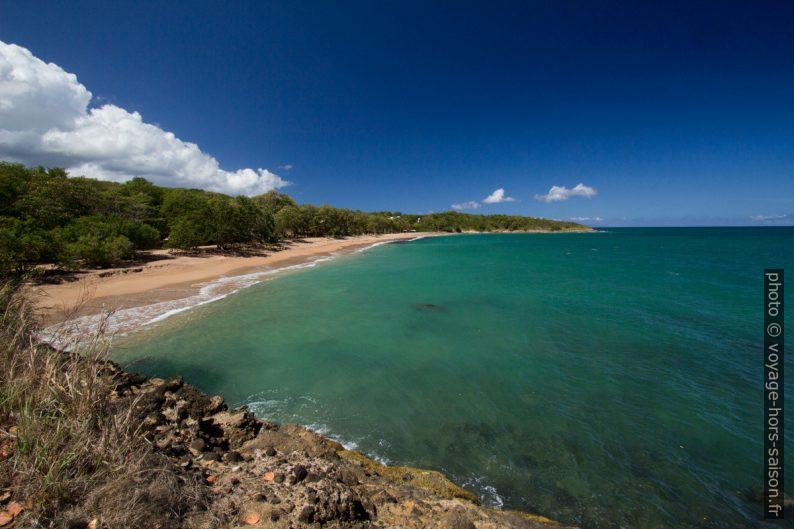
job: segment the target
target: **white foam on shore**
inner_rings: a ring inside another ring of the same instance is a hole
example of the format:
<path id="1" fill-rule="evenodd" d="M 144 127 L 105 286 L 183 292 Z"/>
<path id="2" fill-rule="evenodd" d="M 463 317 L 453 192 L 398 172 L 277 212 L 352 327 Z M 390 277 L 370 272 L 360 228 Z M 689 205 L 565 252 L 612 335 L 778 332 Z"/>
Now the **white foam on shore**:
<path id="1" fill-rule="evenodd" d="M 298 414 L 291 413 L 287 414 L 286 421 L 283 421 L 287 406 L 291 401 L 299 399 L 307 400 L 310 402 L 317 402 L 310 397 L 304 397 L 275 399 L 253 400 L 249 397 L 244 403 L 254 415 L 263 420 L 281 422 L 291 422 L 300 423 L 302 417 Z M 358 442 L 335 435 L 327 425 L 322 423 L 312 423 L 304 426 L 305 428 L 322 436 L 340 443 L 345 449 L 353 451 L 358 450 L 359 445 Z M 261 398 L 261 394 L 253 398 Z"/>
<path id="2" fill-rule="evenodd" d="M 494 486 L 486 484 L 486 476 L 477 476 L 467 479 L 462 485 L 479 491 L 478 498 L 481 504 L 491 507 L 501 509 L 504 505 L 504 498 L 499 494 Z"/>
<path id="3" fill-rule="evenodd" d="M 327 424 L 320 422 L 305 423 L 307 414 L 301 413 L 301 407 L 311 406 L 314 412 L 307 415 L 324 415 L 316 398 L 309 395 L 303 395 L 295 397 L 269 398 L 273 392 L 264 391 L 250 396 L 242 402 L 254 415 L 262 420 L 280 422 L 289 422 L 299 424 L 303 424 L 306 429 L 339 443 L 347 450 L 354 451 L 360 451 L 360 443 L 365 442 L 367 438 L 363 437 L 356 440 L 343 437 L 335 433 Z M 367 451 L 362 453 L 368 457 L 384 465 L 393 464 L 389 459 L 379 454 Z M 377 445 L 384 449 L 388 449 L 391 445 L 386 439 L 379 439 Z M 298 402 L 297 409 L 294 405 Z"/>
<path id="4" fill-rule="evenodd" d="M 396 239 L 378 242 L 359 249 L 354 252 L 356 253 L 363 252 L 382 245 L 397 243 L 403 243 L 412 242 L 428 237 L 427 235 L 421 235 L 408 239 Z"/>
<path id="5" fill-rule="evenodd" d="M 346 450 L 353 451 L 358 451 L 362 453 L 367 457 L 385 466 L 391 465 L 392 463 L 389 459 L 376 453 L 368 451 L 364 452 L 360 450 L 360 446 L 358 442 L 344 438 L 332 432 L 330 428 L 326 425 L 313 423 L 305 426 L 305 428 L 316 433 L 341 444 Z M 385 440 L 380 439 L 378 443 L 380 446 L 384 446 Z"/>
<path id="6" fill-rule="evenodd" d="M 320 263 L 332 260 L 337 257 L 339 253 L 333 253 L 328 256 L 319 257 L 307 262 L 279 268 L 268 268 L 257 272 L 235 276 L 223 276 L 198 286 L 198 292 L 185 297 L 103 313 L 83 316 L 67 322 L 46 327 L 39 332 L 39 339 L 58 348 L 68 350 L 74 347 L 79 336 L 93 336 L 102 328 L 108 337 L 123 336 L 164 320 L 173 316 L 222 299 L 241 290 L 270 279 L 280 272 L 313 267 Z"/>
<path id="7" fill-rule="evenodd" d="M 323 424 L 310 424 L 305 426 L 305 428 L 327 438 L 335 441 L 342 445 L 346 450 L 353 451 L 357 451 L 360 445 L 355 441 L 345 439 L 333 434 L 328 426 Z"/>
<path id="8" fill-rule="evenodd" d="M 355 253 L 360 253 L 371 249 L 385 244 L 389 244 L 395 241 L 381 241 L 355 250 Z"/>
<path id="9" fill-rule="evenodd" d="M 303 424 L 306 429 L 339 443 L 347 450 L 358 451 L 367 457 L 383 465 L 388 466 L 402 463 L 393 461 L 372 450 L 362 449 L 361 445 L 371 445 L 372 438 L 366 435 L 357 439 L 346 438 L 337 434 L 333 429 L 323 422 L 307 422 L 313 420 L 308 417 L 327 416 L 315 397 L 308 395 L 293 396 L 278 398 L 272 398 L 277 391 L 273 390 L 267 390 L 251 395 L 242 402 L 254 415 L 263 420 L 270 421 Z M 463 487 L 475 492 L 481 504 L 498 509 L 503 509 L 505 502 L 504 497 L 500 495 L 495 487 L 489 484 L 486 476 L 471 475 L 467 478 L 460 478 Z M 387 439 L 377 438 L 378 451 L 388 452 L 392 445 Z M 306 411 L 308 404 L 313 411 L 307 414 L 302 412 Z M 452 479 L 451 475 L 447 476 Z"/>
<path id="10" fill-rule="evenodd" d="M 123 336 L 174 316 L 223 299 L 232 294 L 261 282 L 271 279 L 279 272 L 313 267 L 320 263 L 332 260 L 346 252 L 334 252 L 327 256 L 318 257 L 304 263 L 278 268 L 268 268 L 258 272 L 235 276 L 223 276 L 215 280 L 200 285 L 197 293 L 186 297 L 118 310 L 114 312 L 83 316 L 67 322 L 46 327 L 39 332 L 38 337 L 42 342 L 48 343 L 59 349 L 70 350 L 76 345 L 78 336 L 94 336 L 101 328 L 107 336 Z M 394 240 L 376 242 L 356 250 L 356 254 L 374 247 L 395 242 Z M 413 241 L 426 237 L 422 235 L 405 241 Z"/>
<path id="11" fill-rule="evenodd" d="M 494 507 L 500 509 L 504 506 L 504 500 L 502 496 L 498 494 L 495 487 L 488 485 L 483 488 L 484 493 L 481 496 L 481 502 L 484 504 L 489 504 Z"/>

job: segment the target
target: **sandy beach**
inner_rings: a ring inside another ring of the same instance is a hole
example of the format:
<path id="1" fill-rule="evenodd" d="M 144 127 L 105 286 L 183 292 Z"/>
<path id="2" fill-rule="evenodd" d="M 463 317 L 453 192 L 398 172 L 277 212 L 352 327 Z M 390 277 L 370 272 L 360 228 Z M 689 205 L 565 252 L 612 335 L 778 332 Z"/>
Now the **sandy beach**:
<path id="1" fill-rule="evenodd" d="M 155 250 L 148 252 L 155 259 L 139 266 L 80 272 L 76 280 L 54 284 L 33 285 L 29 287 L 36 293 L 37 312 L 45 326 L 50 326 L 75 318 L 188 298 L 197 294 L 203 285 L 227 277 L 243 276 L 308 263 L 320 258 L 352 251 L 382 242 L 437 235 L 433 233 L 398 233 L 394 234 L 355 236 L 342 239 L 328 238 L 310 238 L 287 242 L 282 249 L 250 256 L 206 255 L 199 256 L 173 255 L 167 250 Z M 221 288 L 215 295 L 225 294 Z M 236 288 L 230 284 L 229 289 Z"/>

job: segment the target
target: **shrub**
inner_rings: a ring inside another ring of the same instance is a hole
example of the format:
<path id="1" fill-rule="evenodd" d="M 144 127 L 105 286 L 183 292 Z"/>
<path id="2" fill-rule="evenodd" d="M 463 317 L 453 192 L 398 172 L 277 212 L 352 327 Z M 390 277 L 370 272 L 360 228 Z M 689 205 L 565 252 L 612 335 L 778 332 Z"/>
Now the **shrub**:
<path id="1" fill-rule="evenodd" d="M 66 244 L 65 251 L 67 263 L 78 260 L 89 266 L 96 266 L 105 267 L 114 265 L 125 259 L 132 257 L 134 253 L 134 244 L 123 235 L 103 237 L 92 234 L 87 234 L 79 237 L 76 241 Z"/>
<path id="2" fill-rule="evenodd" d="M 124 236 L 132 242 L 136 250 L 156 248 L 159 244 L 161 239 L 161 233 L 154 227 L 144 223 L 117 217 L 112 217 L 109 221 L 111 225 L 113 232 Z"/>
<path id="3" fill-rule="evenodd" d="M 134 250 L 156 247 L 161 237 L 156 229 L 140 222 L 111 215 L 93 215 L 76 218 L 66 227 L 53 230 L 53 241 L 59 249 L 58 260 L 63 266 L 74 266 L 79 260 L 90 266 L 111 266 L 134 255 Z"/>

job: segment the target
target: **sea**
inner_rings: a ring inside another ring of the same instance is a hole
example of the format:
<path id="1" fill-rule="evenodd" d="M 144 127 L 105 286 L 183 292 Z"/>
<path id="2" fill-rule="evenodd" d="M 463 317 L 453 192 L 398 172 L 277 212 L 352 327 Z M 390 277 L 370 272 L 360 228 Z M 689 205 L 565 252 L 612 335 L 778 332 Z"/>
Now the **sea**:
<path id="1" fill-rule="evenodd" d="M 262 275 L 233 294 L 160 319 L 114 341 L 112 357 L 134 371 L 161 377 L 179 375 L 206 392 L 221 395 L 232 405 L 246 405 L 262 419 L 302 424 L 382 462 L 438 470 L 477 495 L 484 505 L 530 512 L 585 528 L 723 528 L 780 527 L 762 521 L 763 425 L 763 269 L 786 268 L 794 291 L 794 227 L 736 228 L 605 228 L 591 233 L 465 234 L 383 244 L 310 266 Z M 792 345 L 792 305 L 785 320 L 785 340 Z M 792 383 L 785 383 L 785 407 L 794 411 Z M 790 435 L 785 441 L 790 463 L 794 458 Z"/>

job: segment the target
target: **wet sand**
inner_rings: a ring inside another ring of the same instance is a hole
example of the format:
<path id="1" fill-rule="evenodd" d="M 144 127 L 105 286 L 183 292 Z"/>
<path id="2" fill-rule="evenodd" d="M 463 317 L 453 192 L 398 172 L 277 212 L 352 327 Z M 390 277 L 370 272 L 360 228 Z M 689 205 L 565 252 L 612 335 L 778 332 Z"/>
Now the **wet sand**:
<path id="1" fill-rule="evenodd" d="M 308 238 L 286 243 L 284 249 L 248 256 L 208 255 L 194 256 L 170 254 L 168 250 L 155 250 L 148 252 L 149 256 L 157 259 L 138 266 L 101 270 L 86 271 L 79 274 L 77 280 L 56 284 L 34 285 L 29 287 L 35 294 L 37 313 L 45 325 L 53 325 L 73 318 L 189 297 L 199 291 L 201 285 L 226 277 L 236 276 L 308 263 L 321 257 L 348 252 L 382 242 L 411 239 L 442 234 L 430 233 L 398 233 L 394 234 L 355 236 L 342 239 L 328 238 Z"/>

